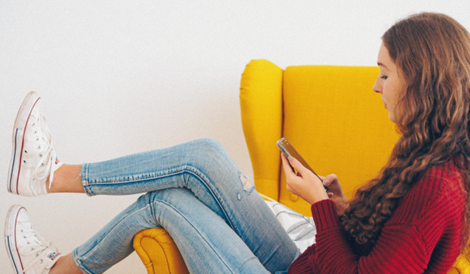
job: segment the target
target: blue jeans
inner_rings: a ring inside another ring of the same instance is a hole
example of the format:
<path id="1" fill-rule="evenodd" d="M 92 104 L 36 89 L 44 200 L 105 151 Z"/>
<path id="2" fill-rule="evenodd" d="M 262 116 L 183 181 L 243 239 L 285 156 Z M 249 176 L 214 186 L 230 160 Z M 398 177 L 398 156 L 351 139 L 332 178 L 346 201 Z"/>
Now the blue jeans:
<path id="1" fill-rule="evenodd" d="M 87 195 L 122 195 L 144 193 L 137 201 L 118 215 L 95 235 L 73 251 L 72 256 L 78 267 L 85 273 L 102 273 L 133 252 L 132 240 L 135 234 L 147 228 L 163 227 L 172 237 L 179 249 L 191 273 L 273 273 L 277 271 L 285 271 L 298 255 L 298 249 L 289 237 L 253 186 L 238 169 L 221 145 L 216 141 L 208 139 L 201 139 L 169 148 L 132 155 L 105 162 L 82 165 L 82 182 Z"/>

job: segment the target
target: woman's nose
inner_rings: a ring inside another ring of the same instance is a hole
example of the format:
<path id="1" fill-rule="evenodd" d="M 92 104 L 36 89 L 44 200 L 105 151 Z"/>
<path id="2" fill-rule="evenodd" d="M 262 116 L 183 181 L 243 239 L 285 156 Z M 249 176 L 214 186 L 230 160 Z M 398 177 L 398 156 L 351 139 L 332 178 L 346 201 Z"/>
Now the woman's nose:
<path id="1" fill-rule="evenodd" d="M 373 87 L 373 90 L 374 92 L 382 94 L 382 87 L 380 83 L 380 79 L 378 78 L 375 83 Z"/>

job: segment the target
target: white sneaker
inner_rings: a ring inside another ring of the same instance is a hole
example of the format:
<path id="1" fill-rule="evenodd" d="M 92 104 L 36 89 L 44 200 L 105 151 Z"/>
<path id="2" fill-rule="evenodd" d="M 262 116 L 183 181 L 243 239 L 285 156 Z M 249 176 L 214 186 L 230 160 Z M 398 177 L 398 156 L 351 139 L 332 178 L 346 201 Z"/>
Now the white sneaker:
<path id="1" fill-rule="evenodd" d="M 50 188 L 53 178 L 53 173 L 63 164 L 57 160 L 56 152 L 52 147 L 52 139 L 44 117 L 39 110 L 40 98 L 38 94 L 32 91 L 25 98 L 18 112 L 13 129 L 13 136 L 12 153 L 7 183 L 7 190 L 12 193 L 25 196 L 37 196 L 47 194 L 46 185 L 46 180 L 49 175 L 49 186 Z"/>
<path id="2" fill-rule="evenodd" d="M 19 205 L 13 205 L 9 210 L 5 222 L 5 244 L 6 250 L 16 274 L 45 274 L 49 273 L 52 267 L 62 255 L 53 250 L 50 244 L 49 244 L 32 229 L 31 223 L 29 217 L 25 208 Z"/>

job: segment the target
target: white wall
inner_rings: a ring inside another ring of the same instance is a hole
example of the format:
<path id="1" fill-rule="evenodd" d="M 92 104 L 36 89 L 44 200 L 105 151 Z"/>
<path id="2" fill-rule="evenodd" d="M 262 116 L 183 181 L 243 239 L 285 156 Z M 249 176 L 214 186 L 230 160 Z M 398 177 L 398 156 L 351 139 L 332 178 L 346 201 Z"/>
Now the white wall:
<path id="1" fill-rule="evenodd" d="M 338 1 L 302 0 L 230 1 L 210 0 L 190 1 L 108 0 L 56 1 L 50 0 L 34 1 L 0 0 L 0 129 L 0 177 L 6 180 L 11 148 L 11 130 L 18 107 L 27 91 L 34 90 L 42 94 L 43 105 L 59 156 L 65 163 L 79 163 L 104 160 L 131 153 L 164 147 L 201 137 L 216 138 L 223 144 L 243 171 L 252 178 L 252 171 L 241 127 L 238 96 L 240 76 L 250 59 L 268 59 L 283 68 L 290 65 L 315 64 L 350 65 L 374 65 L 382 33 L 397 20 L 414 12 L 435 11 L 449 14 L 470 30 L 470 2 L 466 0 L 457 1 L 421 0 L 380 1 L 372 0 Z M 27 207 L 35 227 L 46 239 L 54 242 L 62 252 L 67 253 L 88 238 L 123 208 L 135 200 L 137 196 L 88 198 L 84 195 L 52 195 L 35 198 L 20 197 L 7 193 L 4 186 L 0 192 L 0 223 L 11 204 L 19 203 Z M 145 273 L 145 268 L 134 254 L 107 273 Z M 0 273 L 13 273 L 2 242 L 0 249 Z"/>

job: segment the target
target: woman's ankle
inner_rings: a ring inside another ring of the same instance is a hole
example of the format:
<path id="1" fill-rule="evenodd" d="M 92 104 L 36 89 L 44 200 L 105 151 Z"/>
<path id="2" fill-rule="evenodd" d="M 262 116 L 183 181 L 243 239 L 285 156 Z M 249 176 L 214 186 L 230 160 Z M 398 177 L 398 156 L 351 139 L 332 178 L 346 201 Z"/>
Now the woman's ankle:
<path id="1" fill-rule="evenodd" d="M 78 268 L 73 260 L 71 252 L 67 255 L 63 256 L 62 257 L 58 259 L 57 263 L 52 267 L 49 273 L 50 274 L 61 274 L 65 273 L 70 274 L 83 274 L 83 272 Z"/>
<path id="2" fill-rule="evenodd" d="M 49 189 L 49 178 L 47 179 L 46 184 L 46 188 L 48 193 L 85 193 L 82 185 L 81 176 L 81 165 L 71 165 L 63 164 L 60 168 L 56 170 L 54 174 L 52 183 Z"/>

